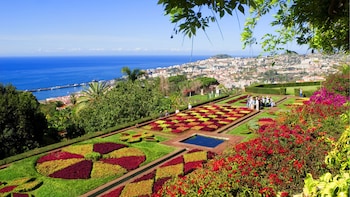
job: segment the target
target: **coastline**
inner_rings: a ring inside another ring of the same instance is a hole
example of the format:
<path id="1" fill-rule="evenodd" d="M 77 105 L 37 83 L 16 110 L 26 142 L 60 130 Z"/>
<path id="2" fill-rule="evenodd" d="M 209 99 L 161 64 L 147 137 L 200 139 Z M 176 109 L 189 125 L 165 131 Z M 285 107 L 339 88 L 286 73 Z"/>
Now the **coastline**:
<path id="1" fill-rule="evenodd" d="M 291 81 L 320 81 L 324 80 L 324 74 L 337 72 L 337 65 L 342 62 L 342 56 L 329 56 L 318 54 L 310 54 L 308 55 L 285 55 L 258 57 L 243 57 L 218 58 L 212 57 L 207 59 L 170 66 L 158 67 L 150 67 L 143 69 L 141 69 L 149 73 L 151 78 L 162 76 L 166 77 L 175 76 L 181 74 L 185 74 L 189 80 L 200 76 L 202 76 L 218 79 L 216 80 L 226 88 L 238 88 L 242 89 L 254 83 L 281 83 Z M 70 94 L 66 94 L 61 96 L 48 98 L 44 100 L 58 100 L 68 102 Z M 269 77 L 265 74 L 271 70 L 275 70 L 275 76 L 283 76 L 278 79 Z"/>

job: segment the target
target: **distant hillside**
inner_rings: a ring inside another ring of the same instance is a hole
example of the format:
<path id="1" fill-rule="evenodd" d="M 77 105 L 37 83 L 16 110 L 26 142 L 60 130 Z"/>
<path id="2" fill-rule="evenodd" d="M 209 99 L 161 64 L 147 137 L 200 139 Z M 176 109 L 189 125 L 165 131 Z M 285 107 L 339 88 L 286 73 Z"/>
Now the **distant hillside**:
<path id="1" fill-rule="evenodd" d="M 213 56 L 210 58 L 219 59 L 232 58 L 232 56 L 225 54 L 219 54 L 214 56 Z"/>

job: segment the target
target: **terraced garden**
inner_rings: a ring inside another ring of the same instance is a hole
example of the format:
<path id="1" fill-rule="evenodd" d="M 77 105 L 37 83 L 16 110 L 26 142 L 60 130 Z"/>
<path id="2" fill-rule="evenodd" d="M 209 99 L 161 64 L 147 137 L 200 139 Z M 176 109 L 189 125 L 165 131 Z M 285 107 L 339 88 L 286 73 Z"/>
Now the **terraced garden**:
<path id="1" fill-rule="evenodd" d="M 272 96 L 275 101 L 285 101 L 272 108 L 267 108 L 260 112 L 247 108 L 245 104 L 247 95 L 241 95 L 216 103 L 208 104 L 155 120 L 144 125 L 121 132 L 116 131 L 114 135 L 96 138 L 51 152 L 28 158 L 13 163 L 0 171 L 0 196 L 114 196 L 149 196 L 160 189 L 164 182 L 174 176 L 184 176 L 216 155 L 214 147 L 212 151 L 204 150 L 201 146 L 191 149 L 167 145 L 166 142 L 180 136 L 186 136 L 194 133 L 223 135 L 227 134 L 240 139 L 243 135 L 246 140 L 255 137 L 254 128 L 272 122 L 279 110 L 286 110 L 295 103 L 300 104 L 304 101 L 297 98 L 287 98 L 280 96 Z"/>

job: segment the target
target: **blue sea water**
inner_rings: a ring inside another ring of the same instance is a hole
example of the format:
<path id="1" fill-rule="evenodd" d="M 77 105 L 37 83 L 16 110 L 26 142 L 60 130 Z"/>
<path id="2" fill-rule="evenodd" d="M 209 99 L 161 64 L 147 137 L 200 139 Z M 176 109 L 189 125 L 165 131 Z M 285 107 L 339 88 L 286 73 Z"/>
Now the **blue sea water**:
<path id="1" fill-rule="evenodd" d="M 209 58 L 209 56 L 122 56 L 82 56 L 80 57 L 0 57 L 0 83 L 5 84 L 12 84 L 19 90 L 28 90 L 42 88 L 46 88 L 71 84 L 76 84 L 87 83 L 96 80 L 110 80 L 122 77 L 121 68 L 127 66 L 131 69 L 142 69 L 142 70 L 160 67 L 167 67 L 175 65 L 180 65 L 186 63 Z M 48 98 L 63 96 L 76 92 L 81 91 L 83 87 L 71 87 L 69 88 L 48 90 L 46 91 L 32 92 L 39 100 L 44 100 Z"/>

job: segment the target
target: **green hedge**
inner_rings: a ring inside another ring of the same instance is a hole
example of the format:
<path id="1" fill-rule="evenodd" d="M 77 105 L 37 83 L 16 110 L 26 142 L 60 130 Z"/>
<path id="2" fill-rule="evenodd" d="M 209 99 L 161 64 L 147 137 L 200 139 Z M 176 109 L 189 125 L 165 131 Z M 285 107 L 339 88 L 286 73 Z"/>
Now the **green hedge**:
<path id="1" fill-rule="evenodd" d="M 246 87 L 245 90 L 247 92 L 262 94 L 269 94 L 282 95 L 286 95 L 286 88 L 284 87 L 279 87 L 281 88 L 276 87 L 272 88 L 266 88 L 256 87 L 252 86 L 254 87 Z"/>
<path id="2" fill-rule="evenodd" d="M 320 85 L 321 82 L 319 81 L 315 82 L 295 82 L 291 83 L 271 84 L 262 84 L 246 87 L 245 90 L 247 92 L 262 94 L 268 94 L 285 95 L 286 93 L 286 88 L 288 87 L 292 87 L 299 86 L 297 87 L 308 86 L 315 86 Z M 310 91 L 303 91 L 303 94 L 307 97 L 311 96 L 314 93 Z M 294 94 L 295 96 L 299 96 L 299 88 L 295 88 L 294 90 Z"/>
<path id="3" fill-rule="evenodd" d="M 303 86 L 313 86 L 320 85 L 321 82 L 320 81 L 317 81 L 313 82 L 294 82 L 288 83 L 272 84 L 260 84 L 252 87 L 266 88 L 270 88 L 285 87 Z"/>

